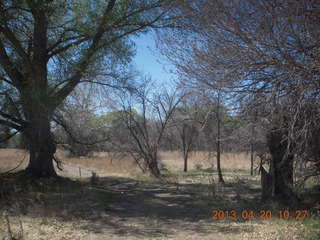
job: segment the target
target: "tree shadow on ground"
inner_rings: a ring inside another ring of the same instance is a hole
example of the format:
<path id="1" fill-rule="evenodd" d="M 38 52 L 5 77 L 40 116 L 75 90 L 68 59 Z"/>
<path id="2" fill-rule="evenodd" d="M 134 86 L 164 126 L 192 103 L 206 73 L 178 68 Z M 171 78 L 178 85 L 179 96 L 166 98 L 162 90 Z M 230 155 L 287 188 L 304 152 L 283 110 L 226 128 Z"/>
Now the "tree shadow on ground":
<path id="1" fill-rule="evenodd" d="M 110 234 L 123 237 L 127 236 L 144 237 L 161 237 L 173 235 L 178 231 L 185 231 L 203 236 L 215 233 L 237 233 L 253 231 L 250 227 L 239 224 L 229 225 L 230 221 L 241 222 L 246 221 L 240 217 L 233 220 L 224 219 L 212 221 L 212 210 L 235 210 L 239 212 L 243 209 L 255 210 L 259 208 L 258 190 L 251 188 L 247 181 L 240 181 L 235 184 L 231 183 L 225 184 L 223 191 L 211 195 L 205 190 L 213 187 L 208 184 L 175 184 L 167 182 L 151 181 L 140 181 L 128 178 L 112 177 L 101 177 L 94 185 L 88 181 L 80 182 L 63 179 L 57 182 L 44 182 L 35 186 L 26 186 L 19 198 L 32 199 L 30 203 L 24 199 L 20 208 L 20 214 L 26 214 L 34 218 L 43 217 L 44 212 L 47 218 L 54 217 L 64 221 L 85 220 L 78 227 L 98 235 Z M 33 211 L 34 206 L 41 207 L 46 211 Z"/>

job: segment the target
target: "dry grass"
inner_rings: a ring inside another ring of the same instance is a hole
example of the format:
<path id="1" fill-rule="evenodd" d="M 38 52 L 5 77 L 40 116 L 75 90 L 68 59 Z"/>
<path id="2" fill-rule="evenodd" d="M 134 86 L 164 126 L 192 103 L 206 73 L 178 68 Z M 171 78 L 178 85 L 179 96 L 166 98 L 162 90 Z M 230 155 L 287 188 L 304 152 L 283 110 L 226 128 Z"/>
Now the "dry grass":
<path id="1" fill-rule="evenodd" d="M 106 153 L 95 157 L 89 158 L 84 157 L 78 158 L 62 158 L 63 162 L 74 165 L 84 167 L 91 170 L 98 172 L 103 172 L 111 176 L 134 176 L 140 173 L 140 170 L 131 157 L 121 157 L 116 158 Z"/>
<path id="2" fill-rule="evenodd" d="M 109 175 L 116 176 L 136 176 L 141 174 L 141 171 L 131 156 L 123 157 L 118 157 L 108 153 L 101 153 L 95 154 L 95 157 L 89 158 L 85 157 L 75 158 L 68 158 L 65 152 L 59 150 L 57 153 L 58 158 L 62 160 L 66 164 L 71 164 L 77 167 L 83 167 L 93 171 L 104 172 Z M 0 149 L 0 172 L 4 172 L 14 168 L 21 162 L 23 162 L 18 170 L 25 168 L 28 162 L 28 153 L 22 150 L 12 149 Z M 249 169 L 250 165 L 250 156 L 245 153 L 223 153 L 221 156 L 221 165 L 223 169 Z M 195 152 L 190 154 L 188 164 L 190 170 L 202 169 L 206 169 L 211 167 L 216 168 L 216 157 L 206 152 Z M 183 169 L 183 160 L 180 152 L 174 151 L 173 152 L 168 151 L 159 153 L 159 158 L 168 170 L 178 171 Z"/>
<path id="3" fill-rule="evenodd" d="M 245 153 L 223 153 L 221 156 L 221 165 L 223 169 L 250 169 L 250 156 Z M 216 156 L 207 152 L 191 152 L 188 162 L 189 168 L 191 170 L 196 170 L 198 166 L 204 169 L 213 167 L 214 169 L 216 166 Z M 183 160 L 180 152 L 175 151 L 171 152 L 167 152 L 160 152 L 160 160 L 165 164 L 168 169 L 175 170 L 183 170 Z"/>
<path id="4" fill-rule="evenodd" d="M 76 158 L 70 158 L 66 157 L 66 153 L 64 151 L 58 150 L 56 156 L 66 165 L 71 165 L 75 167 L 79 167 L 98 172 L 104 172 L 109 175 L 126 176 L 133 176 L 140 173 L 140 169 L 136 165 L 133 159 L 129 157 L 116 157 L 110 154 L 106 153 L 100 153 L 91 158 L 84 157 Z M 26 151 L 22 150 L 14 149 L 0 149 L 0 172 L 5 172 L 15 168 L 19 165 L 18 170 L 22 170 L 27 166 L 28 162 L 29 155 Z M 78 172 L 74 175 L 78 177 Z"/>
<path id="5" fill-rule="evenodd" d="M 116 157 L 111 154 L 103 153 L 95 154 L 95 157 L 89 158 L 84 157 L 78 158 L 68 158 L 60 152 L 60 157 L 65 162 L 95 170 L 100 170 L 107 173 L 109 175 L 132 176 L 136 176 L 141 174 L 141 171 L 134 161 L 134 159 L 129 156 L 125 157 Z M 223 169 L 236 169 L 249 170 L 250 166 L 250 156 L 245 153 L 223 153 L 221 156 L 221 164 Z M 206 152 L 194 152 L 190 154 L 188 162 L 189 170 L 196 170 L 200 167 L 201 169 L 214 168 L 216 167 L 216 157 Z M 168 170 L 178 171 L 183 169 L 183 159 L 181 153 L 174 151 L 163 151 L 159 153 L 159 159 Z"/>
<path id="6" fill-rule="evenodd" d="M 247 171 L 242 171 L 237 176 L 233 170 L 249 170 L 250 165 L 249 156 L 244 153 L 233 154 L 229 153 L 223 154 L 221 161 L 225 174 L 226 186 L 217 185 L 207 177 L 216 177 L 216 172 L 208 171 L 191 171 L 187 173 L 181 173 L 183 163 L 181 155 L 177 152 L 161 152 L 160 157 L 165 167 L 172 171 L 171 175 L 178 178 L 178 184 L 153 180 L 145 181 L 132 177 L 137 174 L 141 176 L 141 172 L 130 157 L 116 158 L 106 153 L 100 153 L 92 158 L 69 158 L 60 150 L 57 155 L 65 164 L 65 169 L 69 170 L 70 176 L 79 177 L 78 168 L 80 167 L 90 175 L 91 171 L 97 171 L 101 177 L 97 185 L 92 185 L 88 182 L 78 181 L 63 182 L 59 184 L 44 182 L 32 188 L 23 183 L 15 190 L 13 200 L 0 205 L 0 214 L 5 208 L 9 213 L 14 233 L 19 233 L 19 218 L 23 224 L 25 240 L 38 239 L 71 239 L 111 239 L 115 240 L 158 239 L 210 240 L 257 239 L 280 240 L 307 239 L 308 231 L 304 224 L 300 221 L 290 220 L 281 220 L 275 217 L 270 220 L 255 220 L 245 221 L 240 218 L 234 221 L 223 220 L 215 221 L 210 221 L 212 210 L 250 209 L 269 208 L 261 205 L 257 198 L 260 194 L 258 177 L 249 176 Z M 25 158 L 21 168 L 26 166 L 28 155 L 23 151 L 11 149 L 2 149 L 0 153 L 0 171 L 8 170 L 16 166 L 19 161 Z M 189 161 L 189 170 L 195 170 L 201 165 L 202 169 L 215 167 L 215 157 L 203 152 L 198 152 L 191 155 Z M 0 216 L 0 239 L 6 237 L 6 225 L 4 219 Z M 215 189 L 211 194 L 207 194 L 213 185 Z"/>
<path id="7" fill-rule="evenodd" d="M 5 172 L 10 170 L 16 167 L 21 163 L 21 164 L 18 168 L 18 170 L 20 170 L 26 167 L 28 162 L 28 155 L 25 151 L 16 149 L 0 149 L 0 172 Z"/>
<path id="8" fill-rule="evenodd" d="M 125 157 L 116 157 L 111 154 L 105 153 L 100 153 L 91 158 L 67 158 L 60 154 L 61 158 L 67 163 L 71 163 L 75 165 L 84 167 L 95 170 L 100 170 L 107 173 L 108 175 L 131 176 L 141 175 L 141 171 L 134 161 L 134 159 L 129 156 Z M 241 169 L 245 170 L 250 168 L 250 156 L 245 153 L 223 153 L 221 156 L 221 164 L 223 169 Z M 204 169 L 211 168 L 211 167 L 215 168 L 216 164 L 216 157 L 206 152 L 195 152 L 190 154 L 189 161 L 188 159 L 189 170 Z M 180 152 L 174 151 L 163 151 L 159 153 L 159 158 L 166 168 L 172 171 L 178 171 L 183 169 L 183 159 Z"/>

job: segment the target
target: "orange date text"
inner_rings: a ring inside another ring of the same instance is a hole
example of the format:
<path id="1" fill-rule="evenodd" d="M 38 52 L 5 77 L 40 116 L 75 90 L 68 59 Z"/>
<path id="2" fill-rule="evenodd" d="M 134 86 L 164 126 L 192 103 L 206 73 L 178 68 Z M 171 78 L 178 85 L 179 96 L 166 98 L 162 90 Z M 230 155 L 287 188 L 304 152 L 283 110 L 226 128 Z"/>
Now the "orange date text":
<path id="1" fill-rule="evenodd" d="M 233 209 L 231 210 L 213 210 L 211 216 L 212 220 L 224 220 L 222 219 L 230 220 L 234 220 L 238 219 L 249 220 L 253 219 L 268 220 L 273 218 L 274 217 L 278 217 L 278 218 L 287 220 L 288 219 L 302 220 L 308 217 L 309 216 L 308 211 L 309 210 L 298 210 L 294 211 L 284 210 L 277 211 L 267 210 L 245 210 L 237 211 Z"/>

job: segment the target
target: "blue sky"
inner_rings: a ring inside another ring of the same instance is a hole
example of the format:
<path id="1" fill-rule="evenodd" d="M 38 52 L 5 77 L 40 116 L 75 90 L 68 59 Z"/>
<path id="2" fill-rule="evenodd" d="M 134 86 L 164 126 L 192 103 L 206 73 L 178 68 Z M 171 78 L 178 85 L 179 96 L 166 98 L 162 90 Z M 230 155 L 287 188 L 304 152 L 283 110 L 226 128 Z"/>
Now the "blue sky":
<path id="1" fill-rule="evenodd" d="M 143 74 L 151 77 L 155 81 L 161 85 L 170 81 L 175 78 L 175 74 L 168 72 L 175 68 L 168 62 L 167 62 L 157 49 L 155 45 L 155 41 L 151 32 L 147 34 L 141 35 L 137 38 L 133 38 L 136 44 L 137 53 L 133 60 L 133 63 L 137 70 Z"/>

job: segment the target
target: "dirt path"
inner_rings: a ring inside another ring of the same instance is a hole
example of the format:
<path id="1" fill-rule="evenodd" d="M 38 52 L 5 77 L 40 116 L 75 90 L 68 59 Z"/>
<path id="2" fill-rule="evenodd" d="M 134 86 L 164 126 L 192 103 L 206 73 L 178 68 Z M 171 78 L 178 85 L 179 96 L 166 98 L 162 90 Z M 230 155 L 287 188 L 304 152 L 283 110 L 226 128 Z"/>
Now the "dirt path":
<path id="1" fill-rule="evenodd" d="M 256 186 L 255 179 L 246 177 L 234 178 L 232 173 L 225 177 L 227 184 L 219 189 L 217 185 L 214 193 L 209 191 L 213 186 L 202 181 L 203 175 L 197 174 L 182 179 L 179 184 L 174 183 L 106 176 L 101 174 L 95 185 L 83 180 L 90 178 L 92 169 L 82 169 L 82 181 L 67 181 L 62 183 L 44 183 L 39 185 L 39 189 L 32 189 L 20 204 L 11 202 L 10 218 L 18 226 L 18 218 L 23 222 L 26 240 L 32 239 L 69 240 L 79 239 L 100 240 L 120 240 L 124 239 L 135 240 L 140 239 L 225 240 L 243 239 L 272 240 L 278 239 L 285 240 L 302 239 L 305 230 L 301 222 L 280 220 L 276 218 L 268 220 L 246 220 L 240 217 L 232 220 L 223 219 L 212 221 L 212 210 L 235 210 L 239 212 L 244 209 L 257 211 L 261 205 L 258 198 L 260 190 Z M 76 177 L 79 170 L 78 166 L 66 165 L 64 175 Z M 0 222 L 0 233 L 5 230 L 4 223 Z M 48 190 L 42 188 L 45 186 L 51 186 Z"/>
<path id="2" fill-rule="evenodd" d="M 87 216 L 80 229 L 89 233 L 88 238 L 93 240 L 112 239 L 181 239 L 185 240 L 194 239 L 214 240 L 235 239 L 301 239 L 304 230 L 301 223 L 292 221 L 290 222 L 277 219 L 263 220 L 246 220 L 239 217 L 233 220 L 224 219 L 215 221 L 211 220 L 213 210 L 227 210 L 256 209 L 258 200 L 251 198 L 259 195 L 259 190 L 250 187 L 249 181 L 243 180 L 237 182 L 237 189 L 234 188 L 234 183 L 227 184 L 224 188 L 223 193 L 218 193 L 214 196 L 207 196 L 205 184 L 180 184 L 178 188 L 176 184 L 142 181 L 127 178 L 111 177 L 101 177 L 97 186 L 86 187 L 86 191 L 97 191 L 98 199 L 91 203 L 94 207 L 88 208 L 78 207 L 85 210 L 83 214 L 78 212 L 80 217 Z M 287 232 L 283 232 L 281 226 L 285 228 Z"/>

